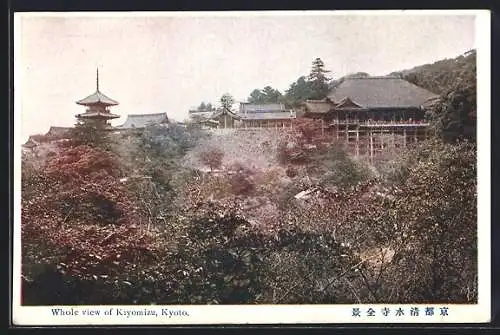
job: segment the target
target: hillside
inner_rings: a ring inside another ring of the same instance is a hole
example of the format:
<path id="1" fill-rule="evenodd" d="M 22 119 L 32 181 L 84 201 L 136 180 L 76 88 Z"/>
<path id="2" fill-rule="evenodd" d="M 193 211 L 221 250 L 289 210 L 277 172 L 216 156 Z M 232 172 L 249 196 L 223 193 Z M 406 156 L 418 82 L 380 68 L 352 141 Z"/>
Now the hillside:
<path id="1" fill-rule="evenodd" d="M 464 80 L 475 80 L 476 74 L 476 51 L 472 50 L 455 58 L 449 59 L 445 59 L 429 64 L 420 65 L 409 69 L 392 72 L 388 75 L 394 75 L 401 76 L 405 79 L 434 93 L 442 95 L 455 87 L 459 83 Z"/>

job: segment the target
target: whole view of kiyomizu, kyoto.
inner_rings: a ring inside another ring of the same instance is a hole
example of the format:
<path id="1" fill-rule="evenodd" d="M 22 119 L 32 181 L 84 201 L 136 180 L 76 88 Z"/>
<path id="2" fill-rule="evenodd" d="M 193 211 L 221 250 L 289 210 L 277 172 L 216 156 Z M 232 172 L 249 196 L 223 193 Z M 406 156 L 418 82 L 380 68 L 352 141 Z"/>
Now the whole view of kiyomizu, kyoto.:
<path id="1" fill-rule="evenodd" d="M 277 16 L 166 16 L 110 18 L 104 16 L 22 17 L 20 44 L 21 156 L 21 298 L 23 306 L 58 305 L 367 304 L 476 304 L 478 300 L 477 226 L 476 57 L 481 52 L 476 43 L 474 16 L 459 15 Z"/>

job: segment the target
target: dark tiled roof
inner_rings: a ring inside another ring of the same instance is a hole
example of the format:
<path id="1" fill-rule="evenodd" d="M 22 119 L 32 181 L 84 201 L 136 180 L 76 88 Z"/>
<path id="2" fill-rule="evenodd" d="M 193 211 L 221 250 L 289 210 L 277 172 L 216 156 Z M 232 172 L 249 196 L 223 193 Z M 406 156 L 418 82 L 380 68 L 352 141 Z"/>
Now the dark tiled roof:
<path id="1" fill-rule="evenodd" d="M 287 110 L 283 104 L 277 103 L 262 104 L 240 103 L 240 109 L 239 114 L 242 120 L 275 120 L 292 119 L 296 117 L 296 113 L 291 110 Z"/>
<path id="2" fill-rule="evenodd" d="M 49 130 L 46 134 L 46 136 L 63 136 L 67 134 L 72 128 L 73 127 L 59 127 L 51 126 Z"/>
<path id="3" fill-rule="evenodd" d="M 189 111 L 189 117 L 193 119 L 207 119 L 213 116 L 215 112 L 216 111 Z"/>
<path id="4" fill-rule="evenodd" d="M 85 98 L 78 101 L 76 103 L 80 105 L 97 105 L 112 106 L 120 104 L 116 101 L 108 97 L 102 93 L 98 90 L 96 92 L 90 95 Z"/>
<path id="5" fill-rule="evenodd" d="M 240 103 L 240 114 L 248 113 L 252 113 L 273 112 L 282 111 L 286 110 L 282 104 L 276 103 L 262 104 Z"/>
<path id="6" fill-rule="evenodd" d="M 33 139 L 32 136 L 30 136 L 26 143 L 25 143 L 21 146 L 28 148 L 33 148 L 39 145 L 39 142 Z"/>
<path id="7" fill-rule="evenodd" d="M 116 127 L 122 129 L 143 128 L 147 126 L 159 124 L 168 123 L 168 117 L 166 113 L 156 113 L 154 114 L 129 114 L 124 124 Z"/>
<path id="8" fill-rule="evenodd" d="M 354 101 L 349 97 L 346 97 L 344 98 L 336 104 L 336 108 L 340 109 L 347 108 L 362 108 L 362 106 Z"/>
<path id="9" fill-rule="evenodd" d="M 400 108 L 419 107 L 423 105 L 430 99 L 436 98 L 435 94 L 411 83 L 403 79 L 395 77 L 367 77 L 365 78 L 347 78 L 337 87 L 333 89 L 328 97 L 334 101 L 340 101 L 345 98 L 348 97 L 357 104 L 363 107 L 370 108 Z"/>
<path id="10" fill-rule="evenodd" d="M 227 109 L 222 109 L 220 110 L 219 110 L 213 114 L 212 118 L 218 118 L 218 117 L 223 115 L 227 115 L 233 118 L 234 119 L 239 120 L 240 118 L 240 116 L 233 112 Z"/>
<path id="11" fill-rule="evenodd" d="M 325 114 L 332 110 L 335 106 L 335 105 L 332 101 L 328 99 L 323 99 L 325 100 L 307 100 L 303 103 L 306 108 L 308 112 L 316 114 Z"/>
<path id="12" fill-rule="evenodd" d="M 296 118 L 296 113 L 293 111 L 284 111 L 282 112 L 272 112 L 250 113 L 242 115 L 241 114 L 241 119 L 244 120 L 275 120 L 292 119 Z"/>
<path id="13" fill-rule="evenodd" d="M 101 118 L 112 119 L 118 118 L 121 116 L 107 112 L 93 111 L 90 111 L 80 114 L 77 115 L 78 118 L 93 118 L 97 117 Z"/>

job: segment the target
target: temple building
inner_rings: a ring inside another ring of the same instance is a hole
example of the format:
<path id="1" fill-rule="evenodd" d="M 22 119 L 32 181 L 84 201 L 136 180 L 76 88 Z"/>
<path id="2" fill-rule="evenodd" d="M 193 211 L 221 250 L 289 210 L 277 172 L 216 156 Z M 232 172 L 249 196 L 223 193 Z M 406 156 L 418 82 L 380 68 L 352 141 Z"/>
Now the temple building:
<path id="1" fill-rule="evenodd" d="M 148 126 L 159 125 L 164 125 L 162 126 L 168 125 L 169 119 L 166 113 L 155 113 L 153 114 L 131 114 L 127 115 L 127 118 L 124 124 L 118 126 L 114 129 L 142 129 Z"/>
<path id="2" fill-rule="evenodd" d="M 356 155 L 368 154 L 371 158 L 388 147 L 406 147 L 408 143 L 416 142 L 429 136 L 429 125 L 425 118 L 425 113 L 439 97 L 435 94 L 398 77 L 355 77 L 346 79 L 331 91 L 325 99 L 316 101 L 308 100 L 303 103 L 303 116 L 322 120 L 323 128 L 323 133 L 333 135 L 337 140 L 344 141 Z"/>
<path id="3" fill-rule="evenodd" d="M 282 104 L 278 103 L 254 104 L 246 102 L 242 102 L 237 113 L 226 108 L 220 108 L 212 112 L 200 111 L 189 111 L 190 119 L 199 124 L 208 128 L 217 128 L 221 129 L 230 128 L 238 128 L 242 129 L 249 128 L 291 128 L 293 120 L 297 117 L 295 111 L 288 109 Z"/>
<path id="4" fill-rule="evenodd" d="M 97 68 L 96 81 L 96 91 L 92 94 L 76 102 L 79 105 L 86 106 L 86 111 L 81 114 L 77 114 L 76 117 L 79 121 L 88 124 L 93 125 L 102 129 L 110 129 L 111 127 L 109 120 L 119 118 L 119 115 L 113 114 L 109 111 L 109 107 L 118 105 L 119 103 L 100 92 L 99 87 L 99 73 Z"/>
<path id="5" fill-rule="evenodd" d="M 204 110 L 196 109 L 190 109 L 188 112 L 189 118 L 194 121 L 204 121 L 208 120 L 213 116 L 216 111 L 215 109 L 209 109 L 211 110 L 203 109 Z"/>
<path id="6" fill-rule="evenodd" d="M 360 78 L 347 78 L 342 83 L 332 90 L 326 99 L 319 101 L 306 101 L 304 105 L 305 109 L 304 116 L 323 119 L 328 123 L 340 124 L 353 123 L 396 123 L 423 122 L 425 118 L 425 111 L 438 96 L 437 95 L 398 77 L 362 77 Z"/>
<path id="7" fill-rule="evenodd" d="M 27 141 L 22 146 L 22 148 L 28 151 L 32 151 L 41 144 L 32 137 L 34 136 L 30 136 Z"/>
<path id="8" fill-rule="evenodd" d="M 234 121 L 240 121 L 240 116 L 229 109 L 222 106 L 219 110 L 215 111 L 211 118 L 211 120 L 216 122 L 218 126 L 218 128 L 224 128 L 222 129 L 230 128 L 234 128 L 237 126 L 237 122 Z"/>
<path id="9" fill-rule="evenodd" d="M 51 126 L 45 136 L 52 139 L 62 139 L 67 137 L 69 133 L 69 131 L 73 128 L 71 127 L 61 127 Z"/>
<path id="10" fill-rule="evenodd" d="M 293 110 L 285 108 L 284 104 L 276 103 L 262 104 L 240 103 L 239 115 L 241 123 L 240 127 L 245 128 L 291 128 L 293 120 L 296 118 L 296 114 Z"/>

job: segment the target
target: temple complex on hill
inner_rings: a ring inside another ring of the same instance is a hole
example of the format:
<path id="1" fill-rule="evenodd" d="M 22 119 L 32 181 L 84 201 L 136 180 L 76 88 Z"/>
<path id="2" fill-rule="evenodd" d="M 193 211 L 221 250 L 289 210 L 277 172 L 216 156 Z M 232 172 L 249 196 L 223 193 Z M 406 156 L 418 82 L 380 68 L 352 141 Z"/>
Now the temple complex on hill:
<path id="1" fill-rule="evenodd" d="M 208 128 L 231 129 L 291 129 L 298 118 L 321 119 L 321 133 L 346 144 L 354 155 L 367 155 L 371 158 L 387 148 L 400 148 L 429 137 L 429 126 L 424 115 L 436 100 L 438 96 L 399 77 L 384 76 L 386 77 L 354 77 L 346 78 L 332 90 L 324 100 L 306 100 L 299 108 L 293 109 L 279 103 L 257 104 L 242 102 L 237 111 L 225 108 L 189 111 L 191 120 Z M 111 113 L 110 108 L 119 104 L 101 92 L 99 88 L 99 73 L 97 69 L 96 76 L 96 91 L 87 97 L 76 102 L 79 105 L 86 107 L 85 112 L 76 115 L 78 122 L 117 132 L 139 130 L 152 125 L 169 125 L 169 119 L 166 113 L 144 114 L 130 114 L 124 123 L 115 127 L 111 127 L 110 120 L 119 118 L 119 115 Z M 33 148 L 45 137 L 52 139 L 63 139 L 71 128 L 61 127 L 51 127 L 46 135 L 32 135 L 22 147 Z"/>
<path id="2" fill-rule="evenodd" d="M 227 110 L 218 110 L 211 113 L 202 111 L 190 112 L 191 119 L 214 128 L 230 128 L 247 129 L 270 128 L 280 129 L 285 128 L 293 128 L 294 121 L 298 118 L 309 118 L 321 120 L 321 130 L 323 134 L 332 136 L 339 141 L 346 143 L 355 155 L 368 155 L 372 157 L 390 147 L 394 148 L 405 147 L 409 143 L 422 140 L 428 137 L 429 125 L 425 120 L 425 113 L 437 99 L 437 95 L 398 77 L 384 76 L 386 77 L 356 77 L 346 78 L 332 90 L 324 100 L 306 100 L 301 107 L 294 110 L 288 109 L 282 104 L 277 103 L 263 104 L 240 103 L 238 112 Z"/>

